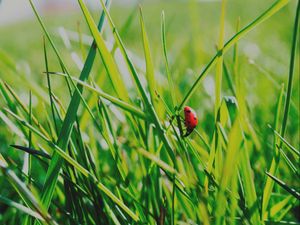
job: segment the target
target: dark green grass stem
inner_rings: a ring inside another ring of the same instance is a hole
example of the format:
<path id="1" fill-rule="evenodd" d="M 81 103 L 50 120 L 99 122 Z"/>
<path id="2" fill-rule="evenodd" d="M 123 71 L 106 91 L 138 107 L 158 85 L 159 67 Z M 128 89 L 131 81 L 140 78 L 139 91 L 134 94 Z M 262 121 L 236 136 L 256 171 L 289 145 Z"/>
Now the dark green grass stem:
<path id="1" fill-rule="evenodd" d="M 293 36 L 291 52 L 290 64 L 289 73 L 288 83 L 287 92 L 285 103 L 284 114 L 282 124 L 281 132 L 281 136 L 284 137 L 287 125 L 287 123 L 289 111 L 291 100 L 292 91 L 293 79 L 294 71 L 295 57 L 296 53 L 297 37 L 299 29 L 299 23 L 300 5 L 300 1 L 298 0 L 298 6 L 297 4 L 296 14 L 293 32 Z M 280 148 L 282 145 L 282 141 L 280 144 Z"/>

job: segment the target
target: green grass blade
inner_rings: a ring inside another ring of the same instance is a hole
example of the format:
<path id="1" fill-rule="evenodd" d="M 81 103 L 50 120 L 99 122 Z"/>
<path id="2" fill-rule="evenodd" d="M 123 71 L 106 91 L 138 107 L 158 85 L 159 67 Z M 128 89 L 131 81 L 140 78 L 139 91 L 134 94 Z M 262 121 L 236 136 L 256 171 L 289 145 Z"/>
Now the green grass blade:
<path id="1" fill-rule="evenodd" d="M 43 217 L 40 216 L 40 214 L 27 207 L 23 205 L 13 201 L 5 197 L 0 195 L 0 202 L 2 202 L 2 203 L 7 205 L 11 207 L 13 207 L 22 212 L 25 214 L 26 214 L 42 221 L 44 221 Z"/>
<path id="2" fill-rule="evenodd" d="M 300 193 L 295 190 L 296 189 L 291 188 L 284 182 L 279 179 L 271 174 L 267 172 L 265 173 L 278 184 L 284 189 L 288 192 L 293 196 L 299 200 L 300 200 Z"/>
<path id="3" fill-rule="evenodd" d="M 98 180 L 95 176 L 82 166 L 75 160 L 58 146 L 40 132 L 26 121 L 12 112 L 8 110 L 7 112 L 8 112 L 15 118 L 24 126 L 25 126 L 31 131 L 39 136 L 47 142 L 50 147 L 62 158 L 68 163 L 74 167 L 75 169 L 92 182 L 103 192 L 114 202 L 128 214 L 134 221 L 138 221 L 139 219 L 137 215 L 133 212 L 118 198 L 106 187 L 100 182 Z M 0 159 L 0 166 L 5 164 L 5 162 L 1 162 L 1 157 Z"/>
<path id="4" fill-rule="evenodd" d="M 267 219 L 265 217 L 265 213 L 267 209 L 269 200 L 271 195 L 272 190 L 274 185 L 274 181 L 270 178 L 268 177 L 266 181 L 266 182 L 263 193 L 262 208 L 262 215 L 263 219 Z M 274 138 L 274 142 L 273 146 L 274 150 L 274 157 L 273 157 L 269 171 L 269 173 L 274 174 L 276 175 L 279 164 L 280 156 L 279 150 L 276 146 L 276 145 L 278 142 L 277 138 Z M 280 114 L 282 106 L 282 102 L 284 93 L 284 87 L 283 85 L 277 102 L 277 108 L 275 116 L 275 121 L 274 123 L 277 130 L 279 129 L 279 124 Z"/>
<path id="5" fill-rule="evenodd" d="M 44 157 L 48 159 L 51 159 L 51 156 L 46 153 L 42 151 L 37 150 L 29 147 L 26 147 L 18 145 L 11 145 L 11 147 L 12 147 L 19 150 L 26 152 L 33 155 L 38 155 Z"/>
<path id="6" fill-rule="evenodd" d="M 68 144 L 69 139 L 72 131 L 73 125 L 75 121 L 77 111 L 79 106 L 80 100 L 82 98 L 81 93 L 83 91 L 83 87 L 80 85 L 76 86 L 77 91 L 75 91 L 73 95 L 70 103 L 61 129 L 59 135 L 57 142 L 57 145 L 61 148 L 65 150 Z M 43 190 L 42 199 L 43 204 L 49 207 L 57 180 L 59 172 L 63 162 L 58 154 L 54 154 L 48 169 Z M 83 68 L 80 75 L 79 79 L 83 81 L 87 79 L 90 73 L 96 55 L 95 42 L 91 46 Z M 102 13 L 98 27 L 100 31 L 103 27 L 104 21 L 104 13 Z M 48 37 L 49 41 L 55 50 L 55 48 L 50 37 Z M 40 22 L 44 30 L 45 29 L 38 15 L 37 15 Z M 47 32 L 45 30 L 46 34 L 47 36 Z"/>
<path id="7" fill-rule="evenodd" d="M 110 95 L 104 92 L 98 88 L 90 85 L 85 82 L 84 82 L 77 78 L 71 76 L 71 80 L 72 78 L 73 80 L 87 89 L 95 93 L 101 97 L 109 101 L 115 105 L 136 116 L 142 119 L 146 119 L 146 116 L 144 112 L 136 107 L 128 103 Z M 67 75 L 63 73 L 53 72 L 49 72 L 50 74 L 63 76 L 67 76 Z"/>
<path id="8" fill-rule="evenodd" d="M 221 92 L 222 88 L 223 72 L 223 51 L 221 51 L 221 53 L 218 57 L 216 64 L 215 85 L 215 100 L 214 104 L 215 112 L 215 123 L 217 124 L 220 120 L 219 111 L 221 104 Z M 215 131 L 214 149 L 211 153 L 210 158 L 210 163 L 211 163 L 216 160 L 215 167 L 215 176 L 218 181 L 219 179 L 223 164 L 223 159 L 221 149 L 221 144 L 218 132 L 217 131 L 217 126 L 215 126 Z M 218 51 L 222 49 L 223 47 L 224 38 L 225 26 L 225 21 L 226 5 L 227 1 L 226 0 L 222 0 L 221 7 L 220 25 L 218 46 Z M 211 168 L 211 165 L 209 165 L 209 168 Z"/>
<path id="9" fill-rule="evenodd" d="M 245 200 L 249 211 L 250 213 L 250 220 L 252 224 L 261 224 L 261 221 L 259 211 L 259 204 L 256 192 L 254 179 L 252 175 L 253 173 L 251 166 L 249 155 L 249 150 L 245 144 L 241 152 L 241 159 L 239 163 L 240 170 L 241 176 L 243 183 L 244 192 L 245 196 Z"/>
<path id="10" fill-rule="evenodd" d="M 154 70 L 154 66 L 152 61 L 151 50 L 147 34 L 144 22 L 144 20 L 142 12 L 142 8 L 140 6 L 140 21 L 141 31 L 142 35 L 144 52 L 146 64 L 146 75 L 148 86 L 149 91 L 152 103 L 155 109 L 157 109 L 156 98 L 155 90 L 157 89 L 156 86 Z"/>
<path id="11" fill-rule="evenodd" d="M 230 183 L 233 176 L 236 176 L 237 170 L 237 164 L 239 160 L 239 151 L 243 141 L 243 136 L 241 131 L 239 119 L 236 119 L 236 120 L 233 125 L 229 134 L 228 145 L 226 156 L 222 170 L 222 175 L 220 185 L 220 189 L 218 192 L 216 201 L 217 203 L 215 212 L 216 220 L 216 224 L 223 224 L 225 220 L 225 213 L 226 207 L 223 206 L 226 205 L 226 200 L 225 191 Z"/>
<path id="12" fill-rule="evenodd" d="M 35 210 L 35 211 L 46 221 L 42 223 L 53 224 L 57 224 L 51 217 L 48 213 L 45 207 L 40 201 L 27 187 L 25 183 L 23 183 L 11 169 L 9 169 L 7 164 L 3 157 L 1 155 L 0 160 L 0 170 L 9 182 L 15 189 L 29 207 Z"/>
<path id="13" fill-rule="evenodd" d="M 114 89 L 116 92 L 119 98 L 123 99 L 121 100 L 129 101 L 129 98 L 128 93 L 125 86 L 112 55 L 109 51 L 102 36 L 101 35 L 92 17 L 87 8 L 83 2 L 79 0 L 78 2 L 80 6 L 92 35 L 94 39 L 105 68 L 110 79 L 111 79 Z"/>
<path id="14" fill-rule="evenodd" d="M 175 169 L 167 164 L 167 163 L 164 162 L 159 158 L 155 155 L 154 155 L 151 153 L 140 148 L 140 149 L 137 150 L 140 154 L 147 158 L 164 170 L 172 174 L 176 174 L 177 173 Z"/>
<path id="15" fill-rule="evenodd" d="M 164 58 L 166 70 L 169 85 L 169 89 L 171 93 L 172 103 L 173 103 L 173 107 L 170 108 L 174 108 L 176 106 L 177 106 L 176 92 L 175 89 L 171 75 L 169 67 L 169 64 L 167 52 L 166 34 L 165 27 L 165 17 L 164 10 L 161 15 L 161 31 L 163 51 Z"/>
<path id="16" fill-rule="evenodd" d="M 299 22 L 300 6 L 300 2 L 299 0 L 297 6 L 296 11 L 296 15 L 294 24 L 293 37 L 291 51 L 290 64 L 288 81 L 287 94 L 285 99 L 285 103 L 284 112 L 281 130 L 281 136 L 284 138 L 287 125 L 287 123 L 289 111 L 291 99 L 292 89 L 293 83 L 293 79 L 295 63 L 297 47 L 297 40 L 299 41 L 297 38 L 299 30 Z M 280 146 L 280 148 L 282 144 L 281 142 Z"/>
<path id="17" fill-rule="evenodd" d="M 283 211 L 286 206 L 289 206 L 292 201 L 290 200 L 294 199 L 293 196 L 290 195 L 284 198 L 284 199 L 272 206 L 270 210 L 269 215 L 270 218 L 274 218 L 276 215 L 277 214 Z"/>
<path id="18" fill-rule="evenodd" d="M 294 153 L 299 157 L 300 157 L 300 151 L 293 146 L 284 138 L 275 130 L 273 130 L 275 135 L 285 144 L 290 151 Z"/>
<path id="19" fill-rule="evenodd" d="M 107 17 L 112 30 L 114 31 L 113 33 L 117 42 L 121 52 L 123 55 L 132 75 L 135 82 L 142 97 L 144 103 L 149 115 L 149 117 L 153 123 L 154 123 L 159 134 L 160 139 L 161 139 L 164 144 L 173 163 L 175 162 L 175 156 L 170 142 L 167 136 L 165 131 L 162 126 L 155 110 L 152 105 L 150 100 L 147 95 L 145 90 L 140 80 L 137 72 L 132 61 L 127 53 L 124 45 L 116 28 L 108 11 L 103 2 L 103 0 L 100 0 L 102 6 Z"/>

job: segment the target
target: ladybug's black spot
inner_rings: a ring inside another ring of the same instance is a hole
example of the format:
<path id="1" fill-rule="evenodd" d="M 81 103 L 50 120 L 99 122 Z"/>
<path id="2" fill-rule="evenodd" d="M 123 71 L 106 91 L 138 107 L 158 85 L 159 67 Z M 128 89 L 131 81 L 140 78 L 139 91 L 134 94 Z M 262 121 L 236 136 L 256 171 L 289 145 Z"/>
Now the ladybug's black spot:
<path id="1" fill-rule="evenodd" d="M 195 118 L 194 116 L 194 120 L 197 120 L 196 116 Z"/>
<path id="2" fill-rule="evenodd" d="M 187 113 L 191 113 L 191 110 L 187 110 Z"/>

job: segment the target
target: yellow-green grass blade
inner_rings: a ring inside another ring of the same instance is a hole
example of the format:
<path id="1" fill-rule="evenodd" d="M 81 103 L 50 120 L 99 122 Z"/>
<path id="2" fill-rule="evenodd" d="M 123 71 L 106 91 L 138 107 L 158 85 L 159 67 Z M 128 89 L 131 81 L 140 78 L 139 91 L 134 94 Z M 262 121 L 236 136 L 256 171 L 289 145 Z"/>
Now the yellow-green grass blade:
<path id="1" fill-rule="evenodd" d="M 178 110 L 182 109 L 183 107 L 188 101 L 195 92 L 198 87 L 199 87 L 200 83 L 200 82 L 208 73 L 212 67 L 216 64 L 218 56 L 221 54 L 225 54 L 232 46 L 247 34 L 257 26 L 272 16 L 282 8 L 290 1 L 288 0 L 278 0 L 269 8 L 265 11 L 259 16 L 241 30 L 227 41 L 223 48 L 216 53 L 215 55 L 200 74 L 184 98 L 179 106 Z"/>
<path id="2" fill-rule="evenodd" d="M 283 211 L 285 207 L 290 205 L 294 199 L 292 195 L 289 195 L 279 202 L 273 205 L 270 209 L 268 213 L 268 217 L 271 218 L 273 218 L 278 214 Z"/>
<path id="3" fill-rule="evenodd" d="M 278 178 L 271 174 L 267 172 L 265 173 L 278 184 L 284 189 L 288 192 L 293 196 L 299 200 L 300 200 L 300 193 L 296 190 L 295 189 L 290 187 L 284 182 Z"/>
<path id="4" fill-rule="evenodd" d="M 51 217 L 48 213 L 46 208 L 45 207 L 40 201 L 37 196 L 34 195 L 27 187 L 25 183 L 20 180 L 14 172 L 9 168 L 7 163 L 0 153 L 0 170 L 5 177 L 18 193 L 27 205 L 40 215 L 44 220 L 45 221 L 40 221 L 44 224 L 57 224 Z"/>
<path id="5" fill-rule="evenodd" d="M 155 78 L 154 67 L 151 54 L 151 50 L 148 37 L 146 30 L 143 16 L 142 12 L 142 8 L 140 6 L 140 23 L 142 36 L 143 42 L 144 53 L 146 64 L 146 77 L 148 85 L 148 88 L 153 106 L 157 111 L 156 97 L 155 90 L 157 89 L 156 86 Z"/>
<path id="6" fill-rule="evenodd" d="M 275 130 L 273 130 L 274 134 L 280 139 L 280 141 L 284 143 L 286 147 L 291 151 L 289 152 L 295 153 L 299 158 L 300 156 L 300 151 L 293 146 L 284 138 Z"/>
<path id="7" fill-rule="evenodd" d="M 225 220 L 226 216 L 225 214 L 226 212 L 226 207 L 223 206 L 225 206 L 227 201 L 226 198 L 225 191 L 228 187 L 233 177 L 237 175 L 237 165 L 239 161 L 239 151 L 243 142 L 243 133 L 242 135 L 239 118 L 238 116 L 231 129 L 229 134 L 228 145 L 225 159 L 221 174 L 223 174 L 222 175 L 220 183 L 220 189 L 218 192 L 216 201 L 217 203 L 215 213 L 216 220 L 216 224 L 223 224 Z"/>
<path id="8" fill-rule="evenodd" d="M 221 97 L 222 99 L 221 92 L 222 88 L 223 72 L 223 51 L 221 51 L 221 53 L 218 57 L 216 61 L 215 87 L 215 100 L 214 104 L 215 112 L 215 124 L 217 124 L 220 120 L 219 111 L 221 103 Z M 208 167 L 208 171 L 210 172 L 212 164 L 215 160 L 215 174 L 214 174 L 217 180 L 219 180 L 223 164 L 223 159 L 221 149 L 221 142 L 219 137 L 219 133 L 217 129 L 217 126 L 215 126 L 215 130 L 214 147 L 210 153 L 211 154 L 210 159 L 210 164 Z M 221 6 L 220 25 L 219 34 L 218 47 L 217 45 L 218 51 L 222 49 L 224 44 L 225 23 L 225 19 L 227 0 L 222 0 Z"/>
<path id="9" fill-rule="evenodd" d="M 71 78 L 71 82 L 76 90 L 73 95 L 70 103 L 61 129 L 58 137 L 57 144 L 61 148 L 65 150 L 68 144 L 69 139 L 72 131 L 73 125 L 75 121 L 76 115 L 79 105 L 81 99 L 85 102 L 81 94 L 84 88 L 80 85 L 76 86 Z M 49 208 L 53 194 L 56 184 L 59 172 L 61 168 L 63 162 L 60 156 L 54 153 L 46 175 L 42 196 L 42 201 L 46 206 L 46 208 Z M 87 79 L 90 73 L 96 54 L 95 44 L 94 42 L 90 48 L 86 61 L 80 75 L 79 79 L 83 81 Z M 39 22 L 43 29 L 45 34 L 48 39 L 58 58 L 65 71 L 69 74 L 55 46 L 34 6 L 31 0 L 29 0 Z M 99 29 L 101 30 L 103 26 L 104 22 L 104 13 L 102 13 L 99 24 Z"/>
<path id="10" fill-rule="evenodd" d="M 25 214 L 26 214 L 42 221 L 44 221 L 43 217 L 40 216 L 40 214 L 25 206 L 9 199 L 1 195 L 0 196 L 0 202 L 9 206 L 9 207 L 13 207 Z"/>
<path id="11" fill-rule="evenodd" d="M 95 176 L 82 166 L 68 154 L 64 151 L 57 145 L 54 143 L 35 128 L 31 125 L 24 119 L 18 116 L 9 110 L 8 112 L 24 126 L 28 128 L 31 131 L 43 139 L 55 152 L 69 164 L 71 165 L 79 172 L 93 183 L 103 192 L 114 202 L 128 214 L 134 221 L 138 221 L 139 220 L 138 216 L 127 207 L 123 202 L 123 201 L 118 198 L 105 186 L 99 181 L 98 180 Z M 5 165 L 5 162 L 1 164 Z M 1 162 L 1 157 L 0 159 L 0 164 Z"/>
<path id="12" fill-rule="evenodd" d="M 136 116 L 142 119 L 146 119 L 146 116 L 144 112 L 138 108 L 128 103 L 110 95 L 104 92 L 98 88 L 96 87 L 94 87 L 79 79 L 72 76 L 71 75 L 71 79 L 72 79 L 79 84 L 85 87 L 86 89 L 91 91 L 97 94 L 98 96 L 103 98 L 109 101 L 115 105 Z M 50 74 L 62 76 L 67 76 L 67 74 L 56 72 L 49 72 Z"/>
<path id="13" fill-rule="evenodd" d="M 285 162 L 289 167 L 292 172 L 296 175 L 298 175 L 299 178 L 300 176 L 299 172 L 297 168 L 294 164 L 290 159 L 288 156 L 282 149 L 279 145 L 276 145 L 276 146 L 279 150 L 282 156 L 285 161 Z"/>
<path id="14" fill-rule="evenodd" d="M 292 92 L 293 82 L 294 70 L 296 57 L 297 47 L 297 40 L 299 46 L 299 41 L 297 38 L 299 30 L 300 10 L 300 2 L 299 0 L 297 6 L 296 10 L 296 14 L 294 23 L 293 36 L 291 50 L 290 64 L 289 71 L 288 81 L 287 92 L 285 100 L 285 104 L 283 118 L 281 129 L 281 136 L 284 137 L 286 131 L 288 118 L 290 105 Z M 282 142 L 281 141 L 280 146 L 281 147 L 282 146 Z"/>
<path id="15" fill-rule="evenodd" d="M 49 74 L 48 62 L 48 58 L 46 44 L 45 39 L 43 39 L 43 44 L 44 56 L 45 66 L 47 77 L 48 92 L 50 104 L 52 117 L 56 133 L 58 133 L 58 127 L 55 114 L 54 106 L 54 102 L 52 94 L 52 87 Z"/>
<path id="16" fill-rule="evenodd" d="M 222 79 L 223 73 L 223 51 L 222 51 L 224 43 L 225 24 L 225 20 L 226 6 L 227 0 L 222 0 L 221 7 L 220 25 L 219 36 L 218 46 L 217 47 L 219 52 L 220 50 L 221 52 L 216 61 L 216 66 L 215 85 L 216 83 L 215 92 L 215 118 L 216 122 L 220 122 L 219 121 L 217 117 L 219 109 L 221 102 Z"/>
<path id="17" fill-rule="evenodd" d="M 178 173 L 174 168 L 170 166 L 155 155 L 141 148 L 140 147 L 137 151 L 142 155 L 150 160 L 164 170 L 172 174 L 178 174 Z"/>
<path id="18" fill-rule="evenodd" d="M 124 45 L 117 30 L 107 9 L 105 5 L 102 0 L 100 0 L 102 6 L 106 15 L 116 40 L 122 54 L 125 59 L 126 62 L 133 77 L 135 83 L 138 88 L 140 94 L 145 105 L 145 107 L 148 111 L 149 117 L 151 122 L 155 124 L 157 130 L 160 138 L 164 144 L 173 163 L 175 163 L 175 156 L 170 142 L 167 136 L 165 131 L 162 126 L 156 112 L 151 103 L 150 99 L 149 99 L 143 86 L 142 85 L 135 67 L 132 61 L 127 53 Z"/>
<path id="19" fill-rule="evenodd" d="M 126 34 L 130 29 L 130 27 L 133 21 L 136 9 L 134 9 L 128 17 L 122 26 L 120 33 L 122 34 Z M 84 111 L 83 114 L 80 119 L 81 127 L 84 129 L 88 123 L 89 117 L 89 115 L 87 111 Z M 106 76 L 104 75 L 106 71 L 104 70 L 102 70 L 102 72 L 98 74 L 96 74 L 95 81 L 96 84 L 98 85 L 104 82 L 104 79 L 106 79 Z M 96 105 L 98 100 L 97 98 L 93 98 L 93 95 L 90 95 L 88 100 L 88 104 L 89 106 Z M 117 49 L 117 45 L 115 42 L 111 51 L 111 54 L 114 55 Z"/>
<path id="20" fill-rule="evenodd" d="M 267 219 L 267 215 L 266 212 L 271 194 L 274 185 L 274 181 L 269 177 L 267 177 L 267 178 L 263 193 L 262 206 L 262 213 L 263 219 Z M 278 138 L 274 137 L 273 144 L 274 155 L 271 164 L 269 171 L 269 173 L 277 175 L 277 170 L 279 165 L 280 155 L 279 149 L 275 145 L 278 144 Z M 282 106 L 283 97 L 284 93 L 284 87 L 283 85 L 277 102 L 277 104 L 274 124 L 276 130 L 279 130 L 279 124 L 280 114 Z"/>
<path id="21" fill-rule="evenodd" d="M 125 86 L 112 55 L 109 51 L 102 36 L 99 31 L 93 19 L 86 6 L 83 2 L 79 0 L 78 2 L 80 6 L 85 18 L 91 33 L 94 39 L 105 68 L 109 77 L 111 80 L 115 91 L 120 99 L 124 100 L 128 102 L 129 98 L 128 93 Z"/>
<path id="22" fill-rule="evenodd" d="M 248 209 L 250 213 L 250 220 L 252 224 L 261 224 L 262 220 L 260 219 L 259 208 L 259 204 L 255 187 L 255 184 L 253 176 L 252 177 L 253 172 L 251 166 L 249 154 L 249 149 L 248 149 L 246 144 L 244 144 L 243 149 L 242 147 L 240 158 L 239 165 L 241 177 L 243 184 L 244 191 L 246 204 Z M 245 141 L 245 136 L 244 139 Z"/>

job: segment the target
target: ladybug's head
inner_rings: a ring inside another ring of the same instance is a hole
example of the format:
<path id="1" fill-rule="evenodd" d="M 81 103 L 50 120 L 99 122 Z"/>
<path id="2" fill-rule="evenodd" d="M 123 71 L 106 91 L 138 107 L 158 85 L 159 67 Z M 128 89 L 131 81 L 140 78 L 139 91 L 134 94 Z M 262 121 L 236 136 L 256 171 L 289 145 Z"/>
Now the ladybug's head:
<path id="1" fill-rule="evenodd" d="M 184 107 L 184 112 L 187 113 L 191 112 L 192 111 L 191 107 L 187 106 Z"/>

